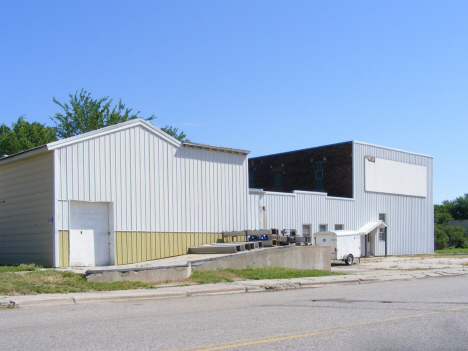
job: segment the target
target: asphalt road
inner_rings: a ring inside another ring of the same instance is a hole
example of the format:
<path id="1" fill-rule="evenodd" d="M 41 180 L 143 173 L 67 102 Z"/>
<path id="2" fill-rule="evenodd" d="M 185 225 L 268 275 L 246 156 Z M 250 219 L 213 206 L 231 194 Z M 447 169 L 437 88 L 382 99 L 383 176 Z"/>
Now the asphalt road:
<path id="1" fill-rule="evenodd" d="M 0 350 L 166 350 L 173 349 L 196 350 L 439 350 L 468 350 L 468 276 L 457 276 L 368 284 L 338 285 L 307 289 L 256 293 L 221 295 L 150 301 L 114 302 L 47 307 L 37 307 L 0 310 Z"/>

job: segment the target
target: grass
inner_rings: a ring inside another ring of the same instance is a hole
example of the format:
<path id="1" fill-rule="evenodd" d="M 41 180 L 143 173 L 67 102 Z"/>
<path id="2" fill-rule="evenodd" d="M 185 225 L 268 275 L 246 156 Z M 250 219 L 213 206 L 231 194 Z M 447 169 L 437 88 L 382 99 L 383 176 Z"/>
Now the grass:
<path id="1" fill-rule="evenodd" d="M 90 291 L 103 291 L 122 290 L 146 288 L 153 288 L 155 284 L 149 283 L 125 281 L 108 283 L 87 282 L 85 278 L 70 271 L 44 270 L 38 270 L 26 272 L 22 271 L 9 271 L 4 267 L 0 267 L 5 269 L 0 272 L 0 295 L 29 295 L 34 294 L 57 293 L 83 292 Z"/>
<path id="2" fill-rule="evenodd" d="M 435 253 L 440 254 L 448 254 L 446 253 L 455 254 L 464 253 L 468 254 L 468 248 L 447 248 L 449 249 L 435 250 Z"/>
<path id="3" fill-rule="evenodd" d="M 33 264 L 25 265 L 27 264 L 20 264 L 22 265 L 8 266 L 0 266 L 0 273 L 13 272 L 32 271 L 43 269 L 43 267 L 41 266 L 37 266 Z"/>
<path id="4" fill-rule="evenodd" d="M 99 291 L 125 290 L 136 289 L 148 289 L 155 288 L 163 282 L 153 282 L 149 283 L 129 281 L 124 281 L 108 283 L 88 282 L 84 277 L 69 271 L 61 271 L 53 269 L 43 269 L 42 267 L 31 265 L 23 265 L 19 266 L 0 266 L 0 295 L 7 296 L 21 295 Z M 195 271 L 189 279 L 185 281 L 180 281 L 181 284 L 193 282 L 204 284 L 226 282 L 232 282 L 238 280 L 281 279 L 286 279 L 304 277 L 316 277 L 343 274 L 328 271 L 289 269 L 270 267 L 263 268 L 228 269 L 212 271 Z"/>
<path id="5" fill-rule="evenodd" d="M 216 270 L 214 271 L 200 271 L 196 270 L 191 276 L 190 279 L 199 283 L 204 284 L 224 282 L 230 282 L 238 280 L 244 280 L 249 279 L 253 280 L 272 279 L 287 279 L 305 277 L 317 277 L 335 275 L 342 275 L 345 273 L 339 273 L 327 271 L 315 270 L 305 270 L 269 267 L 265 267 L 261 268 L 229 269 Z"/>

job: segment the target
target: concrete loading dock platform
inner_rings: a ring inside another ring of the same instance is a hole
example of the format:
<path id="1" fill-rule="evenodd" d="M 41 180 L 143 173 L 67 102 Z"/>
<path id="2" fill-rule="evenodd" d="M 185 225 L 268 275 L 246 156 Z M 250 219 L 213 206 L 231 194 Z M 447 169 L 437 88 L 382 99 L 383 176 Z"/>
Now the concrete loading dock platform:
<path id="1" fill-rule="evenodd" d="M 191 275 L 193 270 L 212 270 L 228 268 L 239 269 L 250 267 L 274 267 L 304 269 L 331 270 L 331 259 L 329 247 L 307 246 L 278 246 L 280 247 L 262 248 L 253 251 L 247 250 L 234 253 L 202 254 L 191 254 L 135 264 L 107 267 L 99 267 L 88 269 L 84 273 L 88 281 L 101 282 L 126 281 L 140 281 L 149 282 L 187 279 Z"/>

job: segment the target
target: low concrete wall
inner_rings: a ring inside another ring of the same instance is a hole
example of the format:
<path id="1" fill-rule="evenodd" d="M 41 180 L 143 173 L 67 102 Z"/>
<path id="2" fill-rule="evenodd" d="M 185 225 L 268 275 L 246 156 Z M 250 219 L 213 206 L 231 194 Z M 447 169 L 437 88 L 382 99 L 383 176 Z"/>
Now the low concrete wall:
<path id="1" fill-rule="evenodd" d="M 152 267 L 136 268 L 124 269 L 102 270 L 88 270 L 87 273 L 86 280 L 92 282 L 104 282 L 127 281 L 133 281 L 152 282 L 174 280 L 180 280 L 187 279 L 192 274 L 191 265 L 189 262 L 187 265 L 183 265 L 163 267 Z"/>
<path id="2" fill-rule="evenodd" d="M 331 255 L 329 247 L 311 246 L 282 246 L 260 250 L 244 251 L 234 254 L 214 258 L 188 262 L 184 265 L 164 266 L 133 268 L 121 268 L 98 270 L 87 270 L 87 281 L 96 282 L 135 281 L 151 282 L 186 279 L 191 276 L 193 270 L 214 270 L 227 268 L 240 269 L 248 267 L 274 267 L 304 269 L 331 270 Z"/>
<path id="3" fill-rule="evenodd" d="M 250 267 L 273 267 L 303 269 L 313 269 L 331 271 L 331 253 L 329 247 L 311 246 L 284 246 L 267 250 L 257 251 L 248 251 L 229 256 L 214 259 L 201 262 L 192 262 L 192 270 L 212 270 L 228 268 L 239 269 Z"/>

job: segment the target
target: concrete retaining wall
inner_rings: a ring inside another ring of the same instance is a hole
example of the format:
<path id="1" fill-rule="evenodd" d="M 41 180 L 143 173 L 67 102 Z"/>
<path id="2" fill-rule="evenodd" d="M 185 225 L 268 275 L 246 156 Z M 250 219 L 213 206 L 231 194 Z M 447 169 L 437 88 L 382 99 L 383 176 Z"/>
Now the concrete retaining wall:
<path id="1" fill-rule="evenodd" d="M 260 250 L 246 251 L 220 257 L 189 262 L 185 265 L 163 266 L 149 267 L 96 270 L 87 270 L 87 281 L 98 282 L 133 281 L 154 282 L 158 281 L 179 280 L 187 279 L 191 275 L 193 270 L 214 270 L 227 268 L 240 269 L 248 267 L 274 267 L 304 269 L 331 270 L 331 255 L 329 247 L 309 246 L 282 246 L 278 247 Z"/>
<path id="2" fill-rule="evenodd" d="M 150 267 L 126 269 L 100 270 L 89 270 L 86 277 L 87 281 L 94 282 L 104 282 L 127 281 L 133 281 L 152 282 L 174 280 L 180 280 L 187 279 L 192 273 L 190 262 L 185 265 L 163 267 Z"/>
<path id="3" fill-rule="evenodd" d="M 240 269 L 248 267 L 273 267 L 303 269 L 313 269 L 331 271 L 331 255 L 329 247 L 309 246 L 284 246 L 262 251 L 250 251 L 244 252 L 234 255 L 227 256 L 202 262 L 192 262 L 192 270 L 212 270 L 228 268 L 236 269 Z"/>

